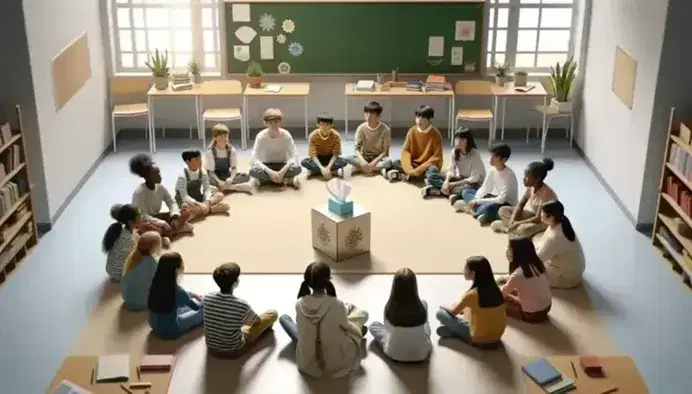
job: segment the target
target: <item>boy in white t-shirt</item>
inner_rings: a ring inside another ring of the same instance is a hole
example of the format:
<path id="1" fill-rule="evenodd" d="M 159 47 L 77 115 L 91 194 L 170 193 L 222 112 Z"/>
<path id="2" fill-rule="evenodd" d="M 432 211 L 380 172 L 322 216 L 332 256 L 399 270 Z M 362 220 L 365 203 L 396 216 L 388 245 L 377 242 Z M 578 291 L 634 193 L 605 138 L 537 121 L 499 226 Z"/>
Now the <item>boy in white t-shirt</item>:
<path id="1" fill-rule="evenodd" d="M 481 186 L 476 192 L 475 196 L 469 201 L 461 199 L 454 202 L 454 207 L 457 212 L 466 212 L 471 214 L 483 225 L 487 225 L 498 219 L 498 211 L 501 206 L 508 205 L 516 205 L 518 201 L 518 183 L 515 173 L 505 164 L 511 155 L 511 149 L 505 144 L 497 144 L 491 148 L 490 167 Z"/>
<path id="2" fill-rule="evenodd" d="M 252 154 L 251 167 L 249 173 L 253 183 L 257 185 L 273 184 L 278 185 L 287 185 L 296 188 L 300 186 L 298 176 L 302 170 L 297 155 L 294 141 L 290 133 L 281 127 L 283 116 L 281 111 L 277 109 L 267 109 L 264 114 L 263 118 L 267 128 L 259 132 L 255 139 Z"/>

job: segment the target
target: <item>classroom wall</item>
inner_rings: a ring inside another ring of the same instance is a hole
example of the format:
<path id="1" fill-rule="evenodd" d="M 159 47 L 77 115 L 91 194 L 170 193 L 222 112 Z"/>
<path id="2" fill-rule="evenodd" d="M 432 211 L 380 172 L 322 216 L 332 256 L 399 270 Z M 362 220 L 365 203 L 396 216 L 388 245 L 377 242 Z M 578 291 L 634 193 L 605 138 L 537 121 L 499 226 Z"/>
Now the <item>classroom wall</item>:
<path id="1" fill-rule="evenodd" d="M 6 111 L 12 111 L 15 105 L 20 105 L 22 114 L 23 134 L 25 141 L 28 168 L 33 186 L 32 194 L 36 221 L 41 222 L 50 222 L 47 193 L 43 168 L 43 159 L 31 70 L 22 4 L 20 0 L 0 1 L 0 53 L 4 54 L 0 58 L 0 106 Z M 14 113 L 10 113 L 10 118 L 14 120 Z"/>
<path id="2" fill-rule="evenodd" d="M 659 75 L 668 7 L 668 0 L 597 0 L 592 3 L 582 102 L 577 140 L 586 157 L 619 199 L 626 212 L 635 223 L 645 224 L 651 215 L 640 213 L 649 211 L 650 197 L 642 195 L 642 187 L 650 186 L 652 175 L 645 177 L 645 168 L 655 164 L 654 172 L 660 171 L 660 158 L 656 161 L 654 149 L 649 155 L 650 136 L 661 132 L 658 120 L 652 123 Z M 633 109 L 628 108 L 612 93 L 612 76 L 616 44 L 628 51 L 638 63 Z"/>
<path id="3" fill-rule="evenodd" d="M 98 0 L 24 0 L 23 5 L 36 105 L 46 183 L 49 216 L 53 219 L 74 190 L 110 142 L 110 128 L 107 93 L 107 83 L 103 42 L 101 32 L 101 14 Z M 91 78 L 59 112 L 55 111 L 52 91 L 53 87 L 51 65 L 51 59 L 85 30 L 88 34 L 91 68 Z"/>

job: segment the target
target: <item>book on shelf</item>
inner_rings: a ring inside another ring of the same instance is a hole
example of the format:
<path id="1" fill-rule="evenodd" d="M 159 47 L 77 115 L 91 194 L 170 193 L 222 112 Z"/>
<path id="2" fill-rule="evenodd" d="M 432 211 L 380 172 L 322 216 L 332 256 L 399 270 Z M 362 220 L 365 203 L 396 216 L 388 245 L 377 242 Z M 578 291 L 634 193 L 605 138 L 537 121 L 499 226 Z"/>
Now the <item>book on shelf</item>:
<path id="1" fill-rule="evenodd" d="M 13 137 L 10 124 L 8 121 L 0 126 L 0 145 L 3 145 L 8 142 Z"/>
<path id="2" fill-rule="evenodd" d="M 692 216 L 692 192 L 679 181 L 675 176 L 669 175 L 665 181 L 665 193 L 670 196 L 688 217 Z"/>
<path id="3" fill-rule="evenodd" d="M 20 198 L 20 193 L 19 188 L 15 182 L 10 182 L 0 188 L 0 216 L 3 216 Z"/>

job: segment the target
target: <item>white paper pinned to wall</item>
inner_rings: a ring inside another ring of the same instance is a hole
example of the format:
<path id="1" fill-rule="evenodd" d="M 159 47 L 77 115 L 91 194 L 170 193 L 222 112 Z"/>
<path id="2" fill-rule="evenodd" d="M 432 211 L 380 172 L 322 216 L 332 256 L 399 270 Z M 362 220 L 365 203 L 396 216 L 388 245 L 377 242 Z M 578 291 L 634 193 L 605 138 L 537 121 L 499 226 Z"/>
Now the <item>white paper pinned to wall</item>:
<path id="1" fill-rule="evenodd" d="M 232 4 L 232 22 L 251 22 L 250 6 L 249 4 Z"/>
<path id="2" fill-rule="evenodd" d="M 463 64 L 463 47 L 452 47 L 451 50 L 451 62 L 450 62 L 452 66 L 462 66 Z"/>
<path id="3" fill-rule="evenodd" d="M 431 36 L 429 38 L 428 57 L 440 57 L 444 56 L 444 37 L 440 36 Z"/>
<path id="4" fill-rule="evenodd" d="M 243 62 L 247 62 L 250 58 L 250 47 L 247 45 L 234 45 L 234 58 L 238 60 Z"/>
<path id="5" fill-rule="evenodd" d="M 264 60 L 274 60 L 274 50 L 273 46 L 274 42 L 274 36 L 260 36 L 260 58 Z"/>

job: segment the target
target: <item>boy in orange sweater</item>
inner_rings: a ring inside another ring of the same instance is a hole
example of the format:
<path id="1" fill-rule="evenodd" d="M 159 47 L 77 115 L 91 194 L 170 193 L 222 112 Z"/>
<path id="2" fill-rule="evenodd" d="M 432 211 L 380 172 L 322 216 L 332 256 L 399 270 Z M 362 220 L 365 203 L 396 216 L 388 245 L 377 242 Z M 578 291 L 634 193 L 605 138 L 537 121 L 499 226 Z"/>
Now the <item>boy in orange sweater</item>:
<path id="1" fill-rule="evenodd" d="M 431 121 L 434 116 L 434 111 L 432 107 L 426 105 L 422 105 L 415 111 L 415 126 L 411 127 L 407 133 L 401 155 L 401 159 L 394 161 L 392 167 L 386 174 L 389 181 L 392 182 L 397 180 L 413 182 L 417 182 L 422 180 L 430 174 L 439 171 L 443 164 L 442 147 L 442 137 L 438 129 L 431 124 Z"/>
<path id="2" fill-rule="evenodd" d="M 321 174 L 325 179 L 329 179 L 336 174 L 343 176 L 343 170 L 347 163 L 342 156 L 341 142 L 339 133 L 332 128 L 334 120 L 330 115 L 322 114 L 317 117 L 318 129 L 314 130 L 308 137 L 308 156 L 301 161 L 301 165 L 308 171 L 308 176 Z"/>

